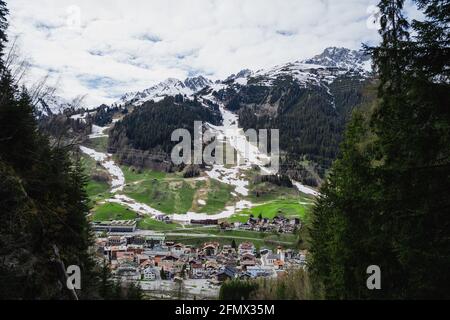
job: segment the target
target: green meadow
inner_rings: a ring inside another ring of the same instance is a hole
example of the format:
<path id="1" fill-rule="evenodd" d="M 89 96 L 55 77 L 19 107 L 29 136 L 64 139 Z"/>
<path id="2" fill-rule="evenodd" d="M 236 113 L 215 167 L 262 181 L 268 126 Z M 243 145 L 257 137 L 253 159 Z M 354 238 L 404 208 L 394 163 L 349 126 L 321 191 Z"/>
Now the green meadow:
<path id="1" fill-rule="evenodd" d="M 92 220 L 95 221 L 121 220 L 133 220 L 137 218 L 137 214 L 128 208 L 119 204 L 113 203 L 105 203 L 94 208 L 93 211 Z"/>
<path id="2" fill-rule="evenodd" d="M 249 209 L 246 209 L 234 215 L 228 219 L 231 222 L 246 222 L 251 215 L 258 218 L 260 214 L 264 218 L 272 219 L 276 216 L 282 215 L 287 218 L 296 218 L 305 219 L 308 212 L 308 210 L 311 206 L 309 201 L 304 199 L 302 201 L 299 197 L 297 198 L 291 198 L 274 200 L 254 207 Z"/>
<path id="3" fill-rule="evenodd" d="M 139 229 L 149 230 L 160 231 L 166 231 L 175 230 L 176 228 L 180 228 L 180 225 L 175 223 L 167 223 L 153 219 L 154 218 L 144 218 L 138 220 L 138 224 L 137 225 Z"/>

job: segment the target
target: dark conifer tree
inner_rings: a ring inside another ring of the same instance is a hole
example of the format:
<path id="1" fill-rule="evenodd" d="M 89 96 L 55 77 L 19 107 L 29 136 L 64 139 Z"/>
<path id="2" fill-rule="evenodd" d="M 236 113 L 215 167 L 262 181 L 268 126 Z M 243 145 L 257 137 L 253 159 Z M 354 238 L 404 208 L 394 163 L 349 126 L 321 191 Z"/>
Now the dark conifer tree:
<path id="1" fill-rule="evenodd" d="M 85 190 L 86 179 L 79 161 L 73 160 L 76 154 L 71 148 L 61 145 L 51 146 L 48 138 L 38 129 L 31 100 L 26 89 L 16 87 L 9 71 L 0 54 L 0 280 L 1 284 L 0 299 L 72 299 L 76 296 L 67 289 L 64 266 L 75 265 L 80 266 L 82 288 L 75 293 L 77 297 L 83 299 L 96 299 L 110 296 L 100 286 L 102 279 L 100 269 L 96 264 L 89 250 L 92 243 L 92 237 L 86 215 L 89 211 L 88 200 Z M 6 18 L 7 10 L 4 2 L 0 0 L 0 53 L 4 50 L 6 38 Z M 139 298 L 139 289 L 131 292 L 134 298 Z M 124 291 L 124 298 L 128 297 Z"/>
<path id="2" fill-rule="evenodd" d="M 382 14 L 381 27 L 382 42 L 379 47 L 370 48 L 379 77 L 378 104 L 364 115 L 355 115 L 347 130 L 346 138 L 341 148 L 342 154 L 336 162 L 314 210 L 314 224 L 311 231 L 313 260 L 311 269 L 316 280 L 323 287 L 326 297 L 341 298 L 440 298 L 449 297 L 448 284 L 450 280 L 449 275 L 440 271 L 450 269 L 450 199 L 447 194 L 450 189 L 450 87 L 448 79 L 449 62 L 448 55 L 449 1 L 416 1 L 426 16 L 422 22 L 413 21 L 411 36 L 409 24 L 403 14 L 403 0 L 382 0 L 379 5 Z M 366 285 L 366 268 L 373 264 L 381 267 L 382 290 L 367 290 Z"/>

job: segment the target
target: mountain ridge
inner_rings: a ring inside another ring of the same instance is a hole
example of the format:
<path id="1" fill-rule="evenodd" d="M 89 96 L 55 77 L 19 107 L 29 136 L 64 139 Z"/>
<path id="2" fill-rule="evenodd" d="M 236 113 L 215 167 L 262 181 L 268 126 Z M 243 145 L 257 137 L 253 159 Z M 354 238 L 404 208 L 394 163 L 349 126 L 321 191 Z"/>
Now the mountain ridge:
<path id="1" fill-rule="evenodd" d="M 190 97 L 208 87 L 216 91 L 224 89 L 226 85 L 231 85 L 246 86 L 251 80 L 253 84 L 268 85 L 273 85 L 273 80 L 281 76 L 291 76 L 298 82 L 304 86 L 311 84 L 318 84 L 323 81 L 329 83 L 335 80 L 338 75 L 349 73 L 363 78 L 368 77 L 371 73 L 370 58 L 361 51 L 344 48 L 330 47 L 325 49 L 322 53 L 308 59 L 285 63 L 269 68 L 252 71 L 249 69 L 244 69 L 235 74 L 230 75 L 224 80 L 219 80 L 215 82 L 203 76 L 189 77 L 182 81 L 174 78 L 169 78 L 144 90 L 126 93 L 115 103 L 119 105 L 125 104 L 141 105 L 145 102 L 151 100 L 160 101 L 166 96 L 171 96 L 179 94 Z"/>

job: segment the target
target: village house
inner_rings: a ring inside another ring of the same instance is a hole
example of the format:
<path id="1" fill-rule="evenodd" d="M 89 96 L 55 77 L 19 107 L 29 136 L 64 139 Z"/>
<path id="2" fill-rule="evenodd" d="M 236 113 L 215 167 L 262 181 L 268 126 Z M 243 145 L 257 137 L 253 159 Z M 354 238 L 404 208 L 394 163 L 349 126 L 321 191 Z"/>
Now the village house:
<path id="1" fill-rule="evenodd" d="M 167 255 L 169 256 L 162 257 L 158 265 L 159 266 L 161 267 L 163 271 L 169 274 L 169 277 L 173 276 L 177 271 L 176 265 L 176 261 L 178 261 L 178 258 L 173 255 Z"/>
<path id="2" fill-rule="evenodd" d="M 202 263 L 200 262 L 195 261 L 190 263 L 190 274 L 191 278 L 195 279 L 199 279 L 204 277 L 205 273 L 205 271 Z"/>
<path id="3" fill-rule="evenodd" d="M 237 269 L 231 266 L 225 266 L 224 268 L 217 273 L 216 277 L 218 281 L 222 282 L 226 280 L 233 279 L 237 277 Z"/>
<path id="4" fill-rule="evenodd" d="M 136 254 L 141 254 L 144 250 L 144 249 L 143 245 L 140 245 L 130 244 L 128 245 L 127 246 L 127 251 L 130 252 L 134 252 Z"/>
<path id="5" fill-rule="evenodd" d="M 119 278 L 123 281 L 135 281 L 140 280 L 141 276 L 139 271 L 137 267 L 130 265 L 124 265 L 118 267 L 115 273 L 115 276 Z"/>
<path id="6" fill-rule="evenodd" d="M 141 265 L 143 263 L 147 261 L 150 261 L 150 257 L 148 255 L 144 254 L 137 254 L 135 259 L 136 259 L 137 264 Z M 153 262 L 153 259 L 152 260 Z"/>
<path id="7" fill-rule="evenodd" d="M 125 252 L 127 251 L 127 247 L 126 245 L 123 245 L 119 246 L 110 246 L 104 247 L 104 254 L 108 259 L 109 260 L 115 260 L 118 252 Z"/>
<path id="8" fill-rule="evenodd" d="M 129 263 L 133 263 L 135 258 L 135 256 L 134 252 L 130 252 L 126 251 L 127 252 L 117 252 L 116 255 L 116 260 L 117 260 L 119 264 Z"/>
<path id="9" fill-rule="evenodd" d="M 178 256 L 185 253 L 185 247 L 184 245 L 180 243 L 177 243 L 175 244 L 169 248 L 169 251 L 173 254 Z"/>
<path id="10" fill-rule="evenodd" d="M 244 254 L 248 253 L 253 255 L 255 253 L 256 249 L 252 242 L 242 242 L 238 247 L 238 253 L 241 257 Z"/>
<path id="11" fill-rule="evenodd" d="M 216 261 L 212 260 L 209 260 L 205 262 L 204 266 L 205 274 L 209 277 L 214 275 L 217 274 L 219 267 Z"/>
<path id="12" fill-rule="evenodd" d="M 217 255 L 220 244 L 217 242 L 208 242 L 203 245 L 202 252 L 204 255 L 204 256 L 208 257 Z"/>
<path id="13" fill-rule="evenodd" d="M 261 255 L 261 265 L 264 266 L 271 267 L 275 269 L 283 269 L 283 268 L 285 264 L 285 257 L 284 250 L 280 247 L 277 248 L 277 253 L 275 254 L 271 252 L 269 252 L 263 255 Z"/>
<path id="14" fill-rule="evenodd" d="M 223 245 L 221 252 L 224 256 L 235 255 L 236 253 L 236 249 L 234 248 L 230 245 Z"/>
<path id="15" fill-rule="evenodd" d="M 147 248 L 144 252 L 143 250 L 143 254 L 145 254 L 149 256 L 165 256 L 170 254 L 170 251 L 167 247 L 163 246 L 156 246 L 156 245 L 152 248 Z"/>
<path id="16" fill-rule="evenodd" d="M 108 236 L 107 241 L 108 239 L 108 246 L 116 246 L 127 245 L 127 239 L 123 236 L 119 236 L 116 235 L 112 236 Z"/>
<path id="17" fill-rule="evenodd" d="M 142 270 L 142 278 L 145 280 L 152 281 L 156 280 L 160 278 L 160 272 L 157 268 L 150 266 L 148 266 Z"/>
<path id="18" fill-rule="evenodd" d="M 254 266 L 257 264 L 256 259 L 254 255 L 249 253 L 245 253 L 241 256 L 240 257 L 239 264 L 245 269 L 249 266 Z"/>
<path id="19" fill-rule="evenodd" d="M 155 234 L 147 235 L 145 236 L 144 245 L 144 246 L 148 248 L 152 248 L 157 245 L 161 245 L 160 246 L 164 245 L 165 240 L 165 236 L 164 234 L 154 233 Z"/>
<path id="20" fill-rule="evenodd" d="M 249 266 L 246 268 L 246 272 L 251 278 L 264 277 L 272 277 L 276 276 L 275 270 L 272 267 L 268 266 L 257 265 L 255 266 Z"/>

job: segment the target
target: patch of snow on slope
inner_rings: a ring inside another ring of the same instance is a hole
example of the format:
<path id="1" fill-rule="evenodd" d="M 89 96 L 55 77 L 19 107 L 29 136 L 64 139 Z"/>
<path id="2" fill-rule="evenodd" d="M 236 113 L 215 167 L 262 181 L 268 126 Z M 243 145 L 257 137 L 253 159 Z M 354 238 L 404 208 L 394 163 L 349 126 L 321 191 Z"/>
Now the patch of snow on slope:
<path id="1" fill-rule="evenodd" d="M 302 185 L 300 182 L 292 181 L 293 185 L 301 192 L 305 194 L 307 194 L 311 195 L 316 196 L 320 195 L 320 193 L 313 189 L 309 187 Z"/>
<path id="2" fill-rule="evenodd" d="M 79 146 L 81 151 L 100 163 L 109 173 L 111 177 L 111 186 L 112 188 L 110 192 L 115 193 L 123 190 L 125 184 L 125 180 L 124 175 L 121 169 L 116 165 L 114 161 L 110 160 L 111 155 L 95 151 L 94 149 L 88 148 L 83 146 Z"/>
<path id="3" fill-rule="evenodd" d="M 226 168 L 222 165 L 213 165 L 211 170 L 205 173 L 211 178 L 226 184 L 231 185 L 235 187 L 235 192 L 240 194 L 244 196 L 248 196 L 248 189 L 249 181 L 239 178 L 240 173 L 238 167 Z"/>
<path id="4" fill-rule="evenodd" d="M 222 165 L 213 165 L 211 170 L 206 172 L 209 177 L 230 185 L 235 186 L 235 192 L 245 196 L 249 194 L 248 187 L 249 183 L 246 179 L 242 178 L 241 170 L 248 170 L 254 165 L 259 166 L 260 170 L 268 174 L 275 174 L 269 168 L 265 167 L 270 161 L 269 155 L 263 153 L 254 145 L 249 142 L 246 137 L 243 130 L 238 125 L 238 116 L 230 111 L 225 109 L 221 103 L 219 107 L 223 120 L 222 126 L 216 126 L 208 124 L 210 128 L 217 131 L 237 152 L 237 165 L 231 168 L 226 168 Z M 300 192 L 307 194 L 318 195 L 319 193 L 311 188 L 305 186 L 298 182 L 292 181 Z"/>
<path id="5" fill-rule="evenodd" d="M 137 202 L 133 199 L 121 194 L 119 195 L 116 194 L 114 197 L 106 200 L 108 202 L 115 203 L 128 207 L 134 211 L 142 215 L 149 215 L 154 217 L 157 216 L 161 215 L 165 215 L 164 213 L 145 204 L 139 203 Z"/>
<path id="6" fill-rule="evenodd" d="M 91 133 L 88 137 L 92 139 L 93 138 L 108 137 L 108 135 L 104 132 L 111 127 L 108 126 L 102 127 L 96 125 L 92 125 L 92 129 Z"/>
<path id="7" fill-rule="evenodd" d="M 75 114 L 69 117 L 74 120 L 79 120 L 83 122 L 86 122 L 86 118 L 88 114 L 89 113 L 83 113 L 79 114 Z"/>

